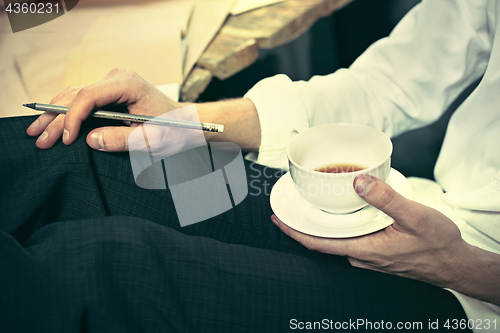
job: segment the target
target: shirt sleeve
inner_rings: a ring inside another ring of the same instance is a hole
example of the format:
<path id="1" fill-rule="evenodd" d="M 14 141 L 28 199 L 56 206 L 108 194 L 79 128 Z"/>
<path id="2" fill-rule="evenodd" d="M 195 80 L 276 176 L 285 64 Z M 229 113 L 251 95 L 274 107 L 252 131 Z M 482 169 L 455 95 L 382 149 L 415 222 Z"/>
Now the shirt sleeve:
<path id="1" fill-rule="evenodd" d="M 376 127 L 392 137 L 408 130 L 423 126 L 437 120 L 458 95 L 467 87 L 482 76 L 486 68 L 492 44 L 488 25 L 486 0 L 424 0 L 407 14 L 388 37 L 380 40 L 371 46 L 347 69 L 341 69 L 332 74 L 324 76 L 315 76 L 308 81 L 293 82 L 283 74 L 261 81 L 245 95 L 254 102 L 260 118 L 262 133 L 261 146 L 255 160 L 260 164 L 287 169 L 286 148 L 292 128 L 302 126 L 313 126 L 333 122 L 357 122 Z"/>

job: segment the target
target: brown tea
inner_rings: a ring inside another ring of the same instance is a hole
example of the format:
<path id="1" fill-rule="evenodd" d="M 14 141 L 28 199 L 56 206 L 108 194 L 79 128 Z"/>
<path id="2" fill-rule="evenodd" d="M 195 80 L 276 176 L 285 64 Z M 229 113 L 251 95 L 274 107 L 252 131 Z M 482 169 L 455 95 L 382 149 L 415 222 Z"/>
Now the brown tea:
<path id="1" fill-rule="evenodd" d="M 315 171 L 329 173 L 346 173 L 355 172 L 363 170 L 368 168 L 366 166 L 351 164 L 332 164 L 315 169 Z"/>

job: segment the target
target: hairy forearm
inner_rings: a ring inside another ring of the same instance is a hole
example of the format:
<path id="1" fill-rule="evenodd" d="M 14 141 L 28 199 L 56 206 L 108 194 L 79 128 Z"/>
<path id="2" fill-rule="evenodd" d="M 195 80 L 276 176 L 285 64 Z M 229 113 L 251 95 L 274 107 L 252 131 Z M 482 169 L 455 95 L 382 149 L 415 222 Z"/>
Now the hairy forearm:
<path id="1" fill-rule="evenodd" d="M 469 245 L 464 260 L 461 260 L 461 265 L 459 266 L 454 278 L 447 287 L 466 295 L 491 303 L 495 304 L 500 306 L 500 255 L 486 251 L 474 246 Z"/>
<path id="2" fill-rule="evenodd" d="M 205 132 L 206 141 L 219 141 L 232 142 L 236 144 L 246 151 L 256 151 L 259 149 L 261 140 L 261 131 L 259 119 L 256 109 L 252 101 L 246 98 L 234 99 L 208 103 L 195 104 L 201 121 L 202 122 L 215 123 L 224 125 L 224 133 L 215 133 Z"/>

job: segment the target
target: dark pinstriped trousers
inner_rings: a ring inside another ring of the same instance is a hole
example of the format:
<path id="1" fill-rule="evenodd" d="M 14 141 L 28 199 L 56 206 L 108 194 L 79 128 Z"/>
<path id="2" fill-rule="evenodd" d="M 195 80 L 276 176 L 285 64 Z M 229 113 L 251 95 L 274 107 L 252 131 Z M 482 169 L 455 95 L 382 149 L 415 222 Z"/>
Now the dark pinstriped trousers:
<path id="1" fill-rule="evenodd" d="M 270 220 L 269 192 L 280 173 L 246 162 L 247 176 L 254 181 L 249 189 L 250 195 L 234 209 L 204 222 L 181 228 L 175 210 L 169 190 L 144 190 L 135 185 L 128 155 L 103 153 L 89 149 L 85 142 L 85 132 L 71 147 L 60 143 L 46 151 L 35 148 L 35 138 L 28 137 L 25 131 L 34 117 L 0 119 L 0 332 L 270 332 L 295 331 L 302 327 L 367 329 L 409 322 L 422 324 L 420 332 L 428 329 L 430 321 L 466 318 L 461 306 L 450 292 L 423 283 L 376 272 L 351 267 L 344 258 L 312 252 L 282 233 Z M 84 132 L 97 123 L 90 121 L 85 124 Z"/>

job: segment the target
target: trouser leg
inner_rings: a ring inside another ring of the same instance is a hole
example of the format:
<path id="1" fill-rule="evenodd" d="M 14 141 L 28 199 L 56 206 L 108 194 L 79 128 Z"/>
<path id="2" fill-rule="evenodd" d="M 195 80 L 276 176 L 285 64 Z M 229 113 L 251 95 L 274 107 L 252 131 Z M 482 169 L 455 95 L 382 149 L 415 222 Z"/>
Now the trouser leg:
<path id="1" fill-rule="evenodd" d="M 465 317 L 460 305 L 449 292 L 426 284 L 386 274 L 354 268 L 339 262 L 324 254 L 314 254 L 309 257 L 221 242 L 206 237 L 185 235 L 155 223 L 131 217 L 110 217 L 106 218 L 52 223 L 39 230 L 21 248 L 13 239 L 8 243 L 3 232 L 0 261 L 0 291 L 2 296 L 0 320 L 9 331 L 34 332 L 273 332 L 290 331 L 308 323 L 318 322 L 324 327 L 347 324 L 360 330 L 389 325 L 394 328 L 400 323 L 413 326 L 413 331 L 426 331 L 430 321 Z"/>
<path id="2" fill-rule="evenodd" d="M 15 118 L 1 121 L 0 138 L 5 148 L 0 160 L 2 187 L 0 205 L 0 229 L 2 239 L 0 257 L 0 277 L 2 313 L 9 314 L 1 320 L 18 328 L 31 327 L 34 333 L 37 327 L 29 325 L 36 322 L 55 331 L 60 327 L 66 332 L 82 327 L 95 331 L 127 330 L 124 326 L 152 331 L 151 327 L 196 331 L 273 331 L 288 330 L 292 318 L 302 322 L 330 319 L 337 321 L 360 319 L 376 321 L 405 320 L 425 321 L 453 316 L 465 318 L 457 300 L 448 292 L 425 284 L 384 274 L 353 268 L 342 258 L 309 251 L 285 235 L 270 222 L 269 196 L 264 195 L 250 195 L 234 209 L 201 223 L 180 228 L 169 190 L 145 190 L 135 186 L 127 154 L 108 154 L 88 149 L 83 135 L 70 148 L 60 143 L 48 151 L 38 150 L 24 132 L 32 118 Z M 259 167 L 252 168 L 247 164 L 248 179 L 254 180 Z M 277 177 L 264 177 L 259 184 L 273 183 Z M 126 215 L 130 217 L 103 218 L 112 215 Z"/>
<path id="3" fill-rule="evenodd" d="M 2 185 L 0 195 L 0 229 L 10 233 L 22 243 L 36 230 L 54 221 L 73 220 L 117 215 L 139 217 L 174 229 L 186 234 L 205 236 L 226 242 L 285 251 L 300 252 L 306 251 L 302 246 L 281 233 L 270 221 L 271 211 L 269 201 L 270 189 L 282 173 L 278 171 L 245 161 L 249 191 L 247 198 L 234 208 L 222 214 L 196 224 L 181 228 L 169 189 L 151 190 L 140 188 L 135 182 L 128 153 L 115 154 L 99 152 L 89 148 L 85 142 L 86 134 L 97 123 L 92 121 L 85 122 L 80 136 L 70 147 L 59 142 L 49 150 L 38 149 L 35 145 L 36 138 L 30 137 L 24 132 L 35 117 L 4 118 L 0 122 L 0 136 L 3 153 L 0 157 L 0 178 Z"/>

